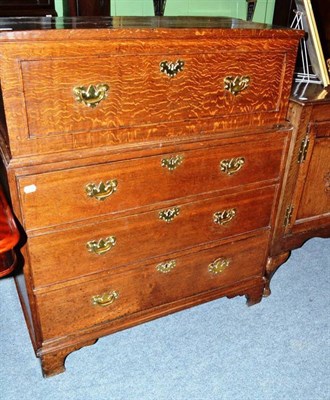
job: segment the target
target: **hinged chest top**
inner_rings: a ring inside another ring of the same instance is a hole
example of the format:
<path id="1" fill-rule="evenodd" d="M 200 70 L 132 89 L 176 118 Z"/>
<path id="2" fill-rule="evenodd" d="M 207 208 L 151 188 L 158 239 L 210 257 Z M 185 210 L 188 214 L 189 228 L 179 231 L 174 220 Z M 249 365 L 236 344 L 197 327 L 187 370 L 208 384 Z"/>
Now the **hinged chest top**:
<path id="1" fill-rule="evenodd" d="M 65 151 L 82 151 L 87 148 L 158 142 L 199 136 L 202 131 L 204 137 L 223 130 L 262 124 L 275 124 L 284 121 L 291 84 L 283 85 L 284 80 L 290 82 L 295 61 L 295 51 L 301 32 L 288 29 L 274 29 L 270 26 L 228 18 L 184 17 L 159 18 L 147 17 L 108 18 L 26 18 L 0 19 L 0 71 L 7 126 L 2 129 L 8 148 L 6 159 L 57 153 Z"/>
<path id="2" fill-rule="evenodd" d="M 91 30 L 105 30 L 113 32 L 117 30 L 166 30 L 170 29 L 203 30 L 236 30 L 238 34 L 245 35 L 250 35 L 253 31 L 257 32 L 261 35 L 278 37 L 284 35 L 290 36 L 294 35 L 293 30 L 283 27 L 275 27 L 266 24 L 250 22 L 229 17 L 184 17 L 180 16 L 176 17 L 131 17 L 127 16 L 123 17 L 115 17 L 28 17 L 0 18 L 0 30 L 6 31 L 23 32 L 28 36 L 28 31 L 50 30 L 54 31 L 71 30 L 84 30 L 88 29 L 90 34 L 92 34 Z M 232 35 L 228 31 L 226 35 Z M 297 33 L 298 37 L 301 34 Z"/>

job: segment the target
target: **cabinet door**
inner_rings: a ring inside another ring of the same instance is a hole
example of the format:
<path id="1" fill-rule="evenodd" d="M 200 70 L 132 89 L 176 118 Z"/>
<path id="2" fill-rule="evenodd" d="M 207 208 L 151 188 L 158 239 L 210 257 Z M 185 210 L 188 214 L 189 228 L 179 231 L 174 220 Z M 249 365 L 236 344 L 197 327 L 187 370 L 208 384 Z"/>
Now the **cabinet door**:
<path id="1" fill-rule="evenodd" d="M 295 139 L 290 152 L 290 165 L 288 165 L 287 174 L 282 194 L 280 210 L 277 219 L 275 233 L 272 242 L 272 254 L 277 255 L 301 246 L 307 240 L 315 236 L 328 237 L 330 233 L 330 122 L 327 118 L 329 114 L 327 103 L 322 106 L 306 105 L 291 103 L 289 117 L 295 127 L 294 135 Z"/>
<path id="2" fill-rule="evenodd" d="M 330 213 L 330 137 L 326 138 L 316 138 L 314 145 L 304 186 L 296 219 L 301 220 L 320 217 Z"/>
<path id="3" fill-rule="evenodd" d="M 312 122 L 308 125 L 306 135 L 296 143 L 296 153 L 292 163 L 296 165 L 297 173 L 292 194 L 291 201 L 287 203 L 287 207 L 285 211 L 284 222 L 285 236 L 303 235 L 307 240 L 310 231 L 310 237 L 314 236 L 323 227 L 329 226 L 330 218 L 330 192 L 329 188 L 330 170 L 330 121 L 324 121 L 322 122 Z"/>

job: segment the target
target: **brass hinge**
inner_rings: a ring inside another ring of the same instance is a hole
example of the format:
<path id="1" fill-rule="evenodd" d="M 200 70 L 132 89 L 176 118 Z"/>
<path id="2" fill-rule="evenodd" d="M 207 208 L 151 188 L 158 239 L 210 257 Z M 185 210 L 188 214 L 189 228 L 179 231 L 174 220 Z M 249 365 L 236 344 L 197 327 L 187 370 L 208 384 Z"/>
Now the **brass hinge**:
<path id="1" fill-rule="evenodd" d="M 298 156 L 298 164 L 299 164 L 303 163 L 306 159 L 307 154 L 310 140 L 308 134 L 303 140 L 301 143 L 301 144 Z"/>
<path id="2" fill-rule="evenodd" d="M 290 225 L 293 212 L 294 208 L 292 205 L 289 205 L 286 210 L 284 220 L 284 227 L 286 227 Z"/>

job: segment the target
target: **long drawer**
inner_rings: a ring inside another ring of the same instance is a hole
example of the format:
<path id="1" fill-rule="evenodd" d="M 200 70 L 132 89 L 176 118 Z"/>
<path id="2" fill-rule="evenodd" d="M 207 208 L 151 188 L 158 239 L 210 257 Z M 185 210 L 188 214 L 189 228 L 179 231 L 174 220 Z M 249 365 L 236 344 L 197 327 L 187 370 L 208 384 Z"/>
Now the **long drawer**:
<path id="1" fill-rule="evenodd" d="M 105 323 L 132 314 L 204 292 L 231 285 L 243 280 L 262 275 L 262 269 L 264 265 L 267 246 L 268 234 L 216 247 L 196 253 L 191 253 L 176 259 L 164 257 L 164 262 L 156 264 L 151 262 L 133 269 L 124 269 L 120 272 L 109 272 L 109 274 L 83 284 L 79 284 L 37 295 L 36 299 L 43 333 L 44 340 L 59 336 L 63 336 L 99 324 Z"/>
<path id="2" fill-rule="evenodd" d="M 277 132 L 273 134 L 256 136 L 252 141 L 219 146 L 162 155 L 92 166 L 18 177 L 18 181 L 25 227 L 27 231 L 42 227 L 114 213 L 168 200 L 235 187 L 241 185 L 277 179 L 279 175 L 286 132 Z"/>
<path id="3" fill-rule="evenodd" d="M 141 260 L 168 254 L 235 235 L 254 231 L 261 228 L 268 227 L 272 210 L 275 186 L 270 186 L 261 189 L 212 198 L 189 203 L 177 203 L 166 208 L 112 220 L 106 222 L 88 225 L 75 229 L 65 230 L 54 233 L 30 237 L 28 243 L 34 283 L 36 287 L 70 279 L 87 274 L 137 262 Z"/>
<path id="4" fill-rule="evenodd" d="M 97 56 L 91 64 L 89 57 L 36 60 L 22 60 L 21 64 L 29 137 L 43 137 L 65 133 L 94 132 L 124 127 L 155 124 L 216 117 L 269 114 L 270 118 L 278 112 L 278 106 L 282 99 L 283 73 L 286 61 L 286 53 L 277 51 L 273 52 L 258 50 L 244 51 L 230 50 L 215 52 L 202 51 L 197 45 L 190 55 L 178 48 L 176 55 L 171 53 Z M 155 139 L 145 132 L 137 139 L 143 141 Z"/>

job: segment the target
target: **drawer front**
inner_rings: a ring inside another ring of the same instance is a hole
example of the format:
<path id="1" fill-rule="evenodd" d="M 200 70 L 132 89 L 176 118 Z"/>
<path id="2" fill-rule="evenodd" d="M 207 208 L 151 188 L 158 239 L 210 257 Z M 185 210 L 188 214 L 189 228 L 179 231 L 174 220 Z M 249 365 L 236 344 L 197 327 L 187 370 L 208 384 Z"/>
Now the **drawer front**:
<path id="1" fill-rule="evenodd" d="M 97 224 L 87 225 L 80 228 L 42 235 L 29 238 L 28 244 L 35 286 L 41 286 L 116 267 L 137 262 L 141 260 L 156 257 L 196 246 L 205 243 L 213 242 L 223 238 L 257 230 L 268 226 L 270 222 L 275 186 L 271 186 L 261 189 L 184 204 L 175 204 L 166 208 L 117 219 Z"/>
<path id="2" fill-rule="evenodd" d="M 212 248 L 205 251 L 190 254 L 176 259 L 164 258 L 163 262 L 157 264 L 152 263 L 133 269 L 127 269 L 117 273 L 110 273 L 105 277 L 99 278 L 86 283 L 74 285 L 63 289 L 56 290 L 37 296 L 37 303 L 44 340 L 72 333 L 94 325 L 104 323 L 164 304 L 173 302 L 203 292 L 235 284 L 235 283 L 252 277 L 261 276 L 267 247 L 267 235 Z"/>
<path id="3" fill-rule="evenodd" d="M 271 119 L 278 110 L 278 106 L 281 101 L 283 72 L 286 67 L 286 53 L 254 51 L 228 51 L 213 53 L 203 53 L 197 47 L 194 54 L 181 53 L 173 54 L 162 53 L 150 55 L 146 54 L 102 56 L 96 57 L 90 63 L 90 57 L 21 61 L 28 129 L 30 137 L 41 137 L 66 133 L 93 132 L 118 128 L 172 122 L 229 116 L 245 116 L 249 114 L 269 114 Z M 140 132 L 140 137 L 135 140 L 153 140 L 152 132 Z"/>
<path id="4" fill-rule="evenodd" d="M 117 162 L 35 175 L 18 177 L 25 228 L 28 231 L 38 228 L 115 213 L 163 201 L 225 189 L 241 185 L 275 179 L 279 177 L 285 133 L 278 132 L 277 138 L 273 134 L 271 140 L 266 140 L 260 135 L 255 141 L 245 142 L 198 150 L 184 151 L 122 162 Z"/>

